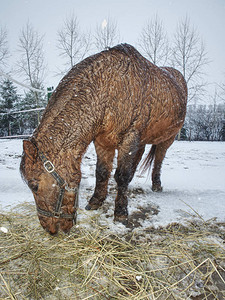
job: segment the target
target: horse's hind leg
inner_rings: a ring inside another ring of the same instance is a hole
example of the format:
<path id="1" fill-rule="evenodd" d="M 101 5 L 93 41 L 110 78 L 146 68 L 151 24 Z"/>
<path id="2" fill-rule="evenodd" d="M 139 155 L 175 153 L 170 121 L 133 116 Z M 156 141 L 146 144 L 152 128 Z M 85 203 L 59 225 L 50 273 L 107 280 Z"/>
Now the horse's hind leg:
<path id="1" fill-rule="evenodd" d="M 165 156 L 168 148 L 170 147 L 173 142 L 175 137 L 173 137 L 168 140 L 157 145 L 156 148 L 155 153 L 154 164 L 152 174 L 152 189 L 154 192 L 158 192 L 162 191 L 161 180 L 160 181 L 161 169 L 162 163 Z"/>
<path id="2" fill-rule="evenodd" d="M 95 143 L 95 147 L 97 155 L 96 174 L 96 184 L 94 193 L 86 207 L 87 210 L 94 210 L 99 208 L 103 203 L 107 195 L 108 180 L 109 180 L 112 169 L 114 154 L 115 156 L 115 149 L 107 150 L 109 149 L 106 150 L 100 146 L 96 141 Z"/>
<path id="3" fill-rule="evenodd" d="M 146 146 L 139 146 L 138 139 L 131 142 L 125 141 L 122 146 L 118 150 L 118 157 L 117 168 L 115 174 L 115 178 L 118 187 L 117 196 L 115 201 L 114 220 L 122 222 L 123 224 L 127 224 L 128 216 L 127 203 L 128 205 L 127 192 L 128 186 L 132 179 L 136 170 L 136 168 L 142 157 L 145 147 Z"/>

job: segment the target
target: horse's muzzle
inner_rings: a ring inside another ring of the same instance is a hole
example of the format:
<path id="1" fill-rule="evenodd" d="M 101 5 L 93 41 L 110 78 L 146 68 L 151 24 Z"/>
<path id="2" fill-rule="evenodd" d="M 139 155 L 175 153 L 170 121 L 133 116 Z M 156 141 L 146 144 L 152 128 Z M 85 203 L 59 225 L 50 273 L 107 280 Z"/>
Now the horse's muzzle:
<path id="1" fill-rule="evenodd" d="M 61 231 L 65 233 L 69 233 L 74 224 L 74 221 L 72 220 L 67 220 L 67 219 L 51 217 L 39 216 L 40 223 L 43 228 L 51 235 L 53 236 L 57 235 L 58 232 Z"/>

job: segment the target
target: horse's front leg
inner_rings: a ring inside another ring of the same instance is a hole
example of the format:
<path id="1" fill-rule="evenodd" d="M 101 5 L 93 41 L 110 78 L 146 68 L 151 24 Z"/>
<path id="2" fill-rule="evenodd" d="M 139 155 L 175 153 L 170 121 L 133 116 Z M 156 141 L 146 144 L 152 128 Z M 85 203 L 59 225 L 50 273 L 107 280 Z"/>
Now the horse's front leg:
<path id="1" fill-rule="evenodd" d="M 112 170 L 113 160 L 115 153 L 115 149 L 111 149 L 111 150 L 108 149 L 106 150 L 100 146 L 96 141 L 95 143 L 95 147 L 97 155 L 96 174 L 96 183 L 95 190 L 93 195 L 89 201 L 88 205 L 86 206 L 86 210 L 95 210 L 99 208 L 103 203 L 107 195 L 108 182 Z"/>
<path id="2" fill-rule="evenodd" d="M 138 139 L 134 139 L 130 144 L 124 143 L 120 148 L 118 152 L 118 159 L 117 168 L 115 174 L 115 178 L 118 187 L 117 196 L 115 201 L 114 220 L 121 222 L 126 225 L 128 221 L 128 211 L 127 207 L 128 203 L 127 194 L 128 186 L 132 179 L 136 170 L 137 166 L 140 161 L 144 151 L 145 147 L 144 145 L 140 146 Z"/>

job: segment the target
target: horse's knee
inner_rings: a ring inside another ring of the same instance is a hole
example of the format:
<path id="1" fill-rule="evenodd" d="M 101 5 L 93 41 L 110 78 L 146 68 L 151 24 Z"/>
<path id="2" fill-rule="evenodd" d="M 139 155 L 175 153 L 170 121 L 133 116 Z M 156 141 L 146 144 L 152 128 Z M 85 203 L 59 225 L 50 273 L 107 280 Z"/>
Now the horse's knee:
<path id="1" fill-rule="evenodd" d="M 117 183 L 118 187 L 127 187 L 130 182 L 131 181 L 133 177 L 132 170 L 127 169 L 123 169 L 119 168 L 120 169 L 117 169 L 114 176 L 115 180 Z"/>
<path id="2" fill-rule="evenodd" d="M 86 210 L 95 210 L 102 206 L 102 205 L 105 200 L 107 195 L 107 191 L 108 181 L 110 176 L 111 170 L 109 166 L 103 162 L 98 160 L 97 162 L 96 171 L 96 183 L 95 190 L 93 195 L 89 201 L 86 207 L 85 206 Z"/>
<path id="3" fill-rule="evenodd" d="M 98 163 L 97 165 L 96 172 L 96 177 L 97 181 L 102 182 L 106 181 L 109 177 L 110 175 L 110 171 L 108 167 L 102 163 Z"/>

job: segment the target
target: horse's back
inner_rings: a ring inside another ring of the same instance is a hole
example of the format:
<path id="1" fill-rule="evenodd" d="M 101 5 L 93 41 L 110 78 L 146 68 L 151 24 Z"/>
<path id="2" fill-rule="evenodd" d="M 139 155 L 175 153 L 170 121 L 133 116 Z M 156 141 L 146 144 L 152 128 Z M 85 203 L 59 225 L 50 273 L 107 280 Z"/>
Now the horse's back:
<path id="1" fill-rule="evenodd" d="M 186 110 L 187 91 L 185 80 L 180 72 L 172 68 L 160 68 L 151 63 L 140 54 L 134 47 L 125 44 L 116 46 L 103 54 L 110 55 L 111 63 L 111 75 L 107 90 L 107 102 L 105 117 L 103 121 L 101 136 L 109 143 L 118 143 L 123 133 L 135 130 L 140 133 L 142 140 L 147 143 L 157 143 L 162 140 L 166 139 L 178 132 L 184 121 Z"/>

